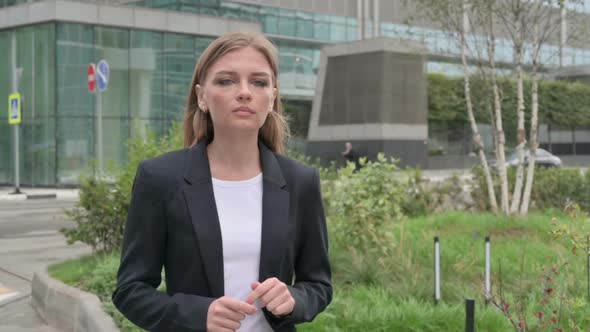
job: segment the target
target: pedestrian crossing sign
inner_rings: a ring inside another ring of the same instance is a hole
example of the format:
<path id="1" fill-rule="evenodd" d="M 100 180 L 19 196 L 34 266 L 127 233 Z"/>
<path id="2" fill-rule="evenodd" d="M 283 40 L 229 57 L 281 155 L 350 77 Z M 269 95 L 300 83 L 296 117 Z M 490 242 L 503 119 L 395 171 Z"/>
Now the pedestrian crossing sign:
<path id="1" fill-rule="evenodd" d="M 22 119 L 21 106 L 21 97 L 19 93 L 9 94 L 9 110 L 8 108 L 9 116 L 9 124 L 12 125 L 20 124 Z"/>

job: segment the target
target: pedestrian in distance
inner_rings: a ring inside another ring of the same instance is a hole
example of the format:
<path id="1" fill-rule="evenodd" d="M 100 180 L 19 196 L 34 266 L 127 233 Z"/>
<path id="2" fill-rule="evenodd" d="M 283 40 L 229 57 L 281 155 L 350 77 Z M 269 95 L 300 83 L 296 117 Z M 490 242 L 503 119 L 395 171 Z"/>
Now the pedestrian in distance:
<path id="1" fill-rule="evenodd" d="M 356 152 L 353 148 L 351 142 L 346 142 L 345 145 L 345 150 L 341 152 L 341 155 L 348 161 L 346 162 L 351 162 L 355 164 L 355 171 L 357 171 L 360 169 L 360 165 L 359 158 Z"/>
<path id="2" fill-rule="evenodd" d="M 149 331 L 295 331 L 295 324 L 310 321 L 327 307 L 332 297 L 331 270 L 328 258 L 328 239 L 318 170 L 285 157 L 283 143 L 288 133 L 278 87 L 278 49 L 260 33 L 228 33 L 212 42 L 197 62 L 190 87 L 184 122 L 184 149 L 144 161 L 139 166 L 135 178 L 122 249 L 116 289 L 112 297 L 114 304 L 130 321 Z M 165 268 L 166 292 L 159 291 L 162 269 Z"/>

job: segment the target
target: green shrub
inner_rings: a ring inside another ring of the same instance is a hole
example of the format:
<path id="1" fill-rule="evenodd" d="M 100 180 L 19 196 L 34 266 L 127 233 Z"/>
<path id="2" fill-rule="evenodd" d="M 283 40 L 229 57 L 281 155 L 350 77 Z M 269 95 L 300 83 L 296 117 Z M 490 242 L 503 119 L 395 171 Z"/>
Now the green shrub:
<path id="1" fill-rule="evenodd" d="M 549 168 L 537 167 L 535 170 L 533 186 L 531 194 L 531 207 L 543 210 L 548 209 L 564 210 L 568 205 L 577 204 L 584 211 L 590 212 L 590 176 L 582 172 L 577 168 Z M 489 210 L 487 187 L 481 166 L 477 166 L 473 168 L 473 172 L 475 179 L 472 194 L 477 205 L 480 210 Z M 508 172 L 509 190 L 514 191 L 516 167 L 509 167 Z M 497 201 L 500 202 L 500 181 L 497 173 L 492 173 Z M 526 183 L 526 167 L 524 183 Z"/>
<path id="2" fill-rule="evenodd" d="M 108 299 L 110 299 L 112 294 L 116 288 L 117 282 L 117 272 L 119 265 L 119 259 L 118 255 L 106 255 L 95 267 L 82 286 L 83 289 L 99 296 L 103 302 Z"/>
<path id="3" fill-rule="evenodd" d="M 590 181 L 587 176 L 578 169 L 554 168 L 539 168 L 535 170 L 535 180 L 533 184 L 532 200 L 533 200 L 535 207 L 543 209 L 550 208 L 564 209 L 567 205 L 578 204 L 582 210 L 590 211 L 590 202 L 589 198 L 590 188 Z"/>
<path id="4" fill-rule="evenodd" d="M 97 179 L 86 177 L 81 177 L 80 198 L 73 208 L 65 211 L 66 217 L 76 223 L 75 227 L 61 230 L 70 244 L 79 241 L 90 245 L 96 252 L 109 252 L 119 247 L 122 243 L 124 227 L 131 198 L 131 191 L 137 167 L 142 160 L 152 158 L 162 153 L 182 148 L 182 132 L 180 123 L 175 123 L 168 134 L 159 140 L 154 133 L 149 133 L 144 137 L 137 137 L 130 139 L 128 161 L 124 167 L 114 170 L 114 183 L 108 182 L 104 179 Z"/>
<path id="5" fill-rule="evenodd" d="M 76 223 L 75 227 L 62 229 L 61 231 L 65 236 L 69 244 L 79 241 L 83 242 L 91 246 L 94 251 L 102 252 L 109 251 L 120 246 L 122 241 L 122 234 L 126 216 L 126 211 L 122 214 L 124 199 L 124 194 L 111 185 L 104 181 L 97 180 L 90 178 L 82 178 L 81 181 L 79 199 L 74 208 L 70 210 L 65 211 L 65 215 Z"/>
<path id="6" fill-rule="evenodd" d="M 404 216 L 402 209 L 407 185 L 396 176 L 397 167 L 393 160 L 388 160 L 380 153 L 376 161 L 366 162 L 359 171 L 355 171 L 353 162 L 338 171 L 338 177 L 334 182 L 329 194 L 329 199 L 326 203 L 328 212 L 328 216 L 332 223 L 334 240 L 339 242 L 351 250 L 355 250 L 366 254 L 387 255 L 387 249 L 390 242 L 390 224 Z"/>

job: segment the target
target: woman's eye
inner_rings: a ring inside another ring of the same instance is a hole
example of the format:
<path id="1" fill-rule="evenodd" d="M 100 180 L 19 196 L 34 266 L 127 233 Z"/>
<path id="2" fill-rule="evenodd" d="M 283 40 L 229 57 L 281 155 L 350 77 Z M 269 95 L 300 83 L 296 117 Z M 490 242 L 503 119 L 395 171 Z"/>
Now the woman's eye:
<path id="1" fill-rule="evenodd" d="M 264 80 L 256 80 L 252 83 L 256 86 L 259 87 L 266 87 L 268 86 L 268 82 Z"/>
<path id="2" fill-rule="evenodd" d="M 227 86 L 233 83 L 234 82 L 230 79 L 221 79 L 217 81 L 217 84 L 223 86 Z"/>

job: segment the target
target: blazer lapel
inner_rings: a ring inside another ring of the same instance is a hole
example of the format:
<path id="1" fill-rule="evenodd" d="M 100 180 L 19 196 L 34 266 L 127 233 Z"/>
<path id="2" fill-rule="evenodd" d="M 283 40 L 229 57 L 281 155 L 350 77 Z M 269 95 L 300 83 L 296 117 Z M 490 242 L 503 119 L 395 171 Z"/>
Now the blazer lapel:
<path id="1" fill-rule="evenodd" d="M 284 253 L 283 249 L 287 242 L 287 233 L 289 222 L 289 192 L 284 190 L 286 183 L 275 155 L 261 142 L 259 146 L 262 163 L 263 173 L 263 195 L 262 218 L 261 253 L 259 272 L 259 281 L 261 282 L 270 277 L 276 277 L 280 272 L 281 262 Z"/>
<path id="2" fill-rule="evenodd" d="M 222 243 L 221 231 L 215 202 L 214 195 L 206 149 L 206 143 L 202 142 L 188 150 L 188 156 L 185 168 L 185 179 L 188 184 L 184 189 L 184 194 L 186 202 L 197 239 L 203 264 L 210 289 L 212 297 L 220 297 L 224 295 L 224 275 Z"/>

